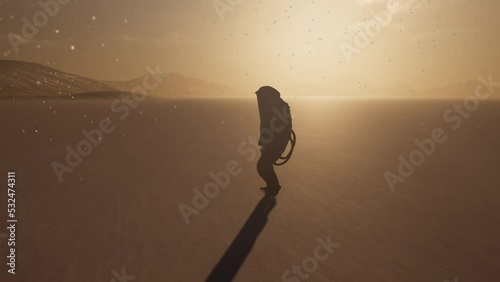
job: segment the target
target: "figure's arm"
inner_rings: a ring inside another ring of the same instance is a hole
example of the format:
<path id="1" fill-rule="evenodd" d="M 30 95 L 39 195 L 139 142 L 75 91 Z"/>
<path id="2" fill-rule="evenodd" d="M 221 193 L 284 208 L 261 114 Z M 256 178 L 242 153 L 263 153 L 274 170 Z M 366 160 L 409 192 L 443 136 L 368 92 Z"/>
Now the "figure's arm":
<path id="1" fill-rule="evenodd" d="M 261 150 L 262 150 L 264 146 L 264 142 L 262 141 L 263 137 L 262 136 L 262 131 L 269 125 L 266 125 L 267 119 L 267 113 L 266 115 L 267 110 L 264 104 L 259 104 L 259 114 L 260 118 L 259 137 L 258 145 L 262 147 Z"/>

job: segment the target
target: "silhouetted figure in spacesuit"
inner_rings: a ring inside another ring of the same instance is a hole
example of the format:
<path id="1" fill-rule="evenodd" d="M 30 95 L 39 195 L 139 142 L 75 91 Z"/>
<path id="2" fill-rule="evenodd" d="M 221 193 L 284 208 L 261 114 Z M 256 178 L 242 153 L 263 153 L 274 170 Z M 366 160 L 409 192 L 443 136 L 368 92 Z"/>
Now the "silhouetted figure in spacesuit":
<path id="1" fill-rule="evenodd" d="M 279 181 L 273 167 L 280 158 L 291 138 L 292 132 L 292 120 L 289 105 L 281 99 L 280 94 L 277 90 L 269 86 L 263 86 L 256 92 L 258 102 L 260 118 L 260 135 L 258 144 L 261 146 L 261 156 L 257 164 L 257 170 L 259 174 L 266 183 L 266 187 L 262 188 L 272 195 L 276 195 L 281 188 Z"/>

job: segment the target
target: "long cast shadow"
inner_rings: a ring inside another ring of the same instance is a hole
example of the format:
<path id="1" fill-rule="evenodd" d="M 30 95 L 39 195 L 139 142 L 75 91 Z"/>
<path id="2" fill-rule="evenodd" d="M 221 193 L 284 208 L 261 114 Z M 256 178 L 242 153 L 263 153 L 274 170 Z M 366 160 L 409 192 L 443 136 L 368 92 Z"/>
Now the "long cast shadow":
<path id="1" fill-rule="evenodd" d="M 228 282 L 233 280 L 252 248 L 259 234 L 260 234 L 267 222 L 269 214 L 276 204 L 276 199 L 266 194 L 260 201 L 232 243 L 206 280 L 208 282 Z"/>

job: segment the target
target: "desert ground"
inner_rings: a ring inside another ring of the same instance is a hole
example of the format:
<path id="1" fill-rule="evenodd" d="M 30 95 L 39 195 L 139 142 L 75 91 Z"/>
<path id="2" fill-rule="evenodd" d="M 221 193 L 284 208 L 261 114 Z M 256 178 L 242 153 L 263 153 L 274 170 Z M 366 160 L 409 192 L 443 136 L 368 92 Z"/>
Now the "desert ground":
<path id="1" fill-rule="evenodd" d="M 5 183 L 8 170 L 16 170 L 17 260 L 15 277 L 6 273 L 7 247 L 5 238 L 0 238 L 0 281 L 204 281 L 211 275 L 222 282 L 234 276 L 234 281 L 306 281 L 294 272 L 294 265 L 300 266 L 308 281 L 377 282 L 397 281 L 416 282 L 471 281 L 492 282 L 500 280 L 500 183 L 498 165 L 500 154 L 500 101 L 484 101 L 455 131 L 442 115 L 461 100 L 359 99 L 286 98 L 292 109 L 297 145 L 290 163 L 276 169 L 283 188 L 275 200 L 267 199 L 263 209 L 262 181 L 255 170 L 257 156 L 242 154 L 239 145 L 251 152 L 248 138 L 258 136 L 258 115 L 256 101 L 252 99 L 161 100 L 149 98 L 142 102 L 123 119 L 111 109 L 112 99 L 24 99 L 0 101 L 0 127 L 2 134 L 0 161 L 0 180 Z M 430 138 L 435 128 L 442 128 L 447 138 L 413 173 L 391 191 L 384 176 L 385 171 L 397 172 L 400 154 L 406 158 L 417 148 L 414 140 Z M 51 165 L 55 161 L 64 164 L 67 153 L 66 146 L 74 148 L 85 138 L 81 131 L 98 128 L 101 120 L 109 117 L 115 129 L 104 137 L 60 183 Z M 180 203 L 193 207 L 194 187 L 202 191 L 204 186 L 213 181 L 209 173 L 225 171 L 229 162 L 237 162 L 240 172 L 231 177 L 228 185 L 186 221 L 179 208 Z M 329 238 L 337 247 L 321 261 L 312 261 L 320 241 Z M 0 234 L 5 233 L 7 188 L 3 183 L 0 192 Z M 303 270 L 304 260 L 310 272 Z"/>

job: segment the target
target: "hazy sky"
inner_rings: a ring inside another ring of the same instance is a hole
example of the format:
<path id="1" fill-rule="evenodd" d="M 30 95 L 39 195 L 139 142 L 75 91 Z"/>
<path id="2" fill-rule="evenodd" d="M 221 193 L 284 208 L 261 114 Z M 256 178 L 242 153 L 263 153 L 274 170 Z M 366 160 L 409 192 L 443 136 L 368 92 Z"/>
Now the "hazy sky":
<path id="1" fill-rule="evenodd" d="M 241 0 L 239 5 L 224 12 L 222 20 L 213 4 L 218 2 L 220 9 L 238 0 L 89 0 L 78 0 L 59 5 L 61 10 L 27 42 L 19 44 L 19 53 L 15 54 L 7 36 L 10 32 L 22 35 L 23 16 L 33 22 L 33 15 L 42 9 L 35 0 L 0 1 L 0 52 L 5 58 L 31 61 L 49 65 L 62 70 L 101 80 L 116 80 L 131 79 L 143 74 L 146 66 L 159 64 L 164 72 L 173 71 L 196 77 L 227 84 L 251 93 L 262 85 L 274 85 L 283 92 L 313 95 L 350 87 L 356 83 L 367 91 L 379 86 L 408 85 L 403 87 L 419 90 L 475 79 L 479 75 L 500 75 L 500 16 L 500 0 L 392 0 L 359 0 L 269 1 Z M 390 12 L 393 17 L 380 22 L 372 21 Z M 367 23 L 371 29 L 370 33 L 365 31 Z M 367 44 L 361 44 L 363 37 L 368 40 Z M 352 52 L 347 58 L 344 50 Z"/>

